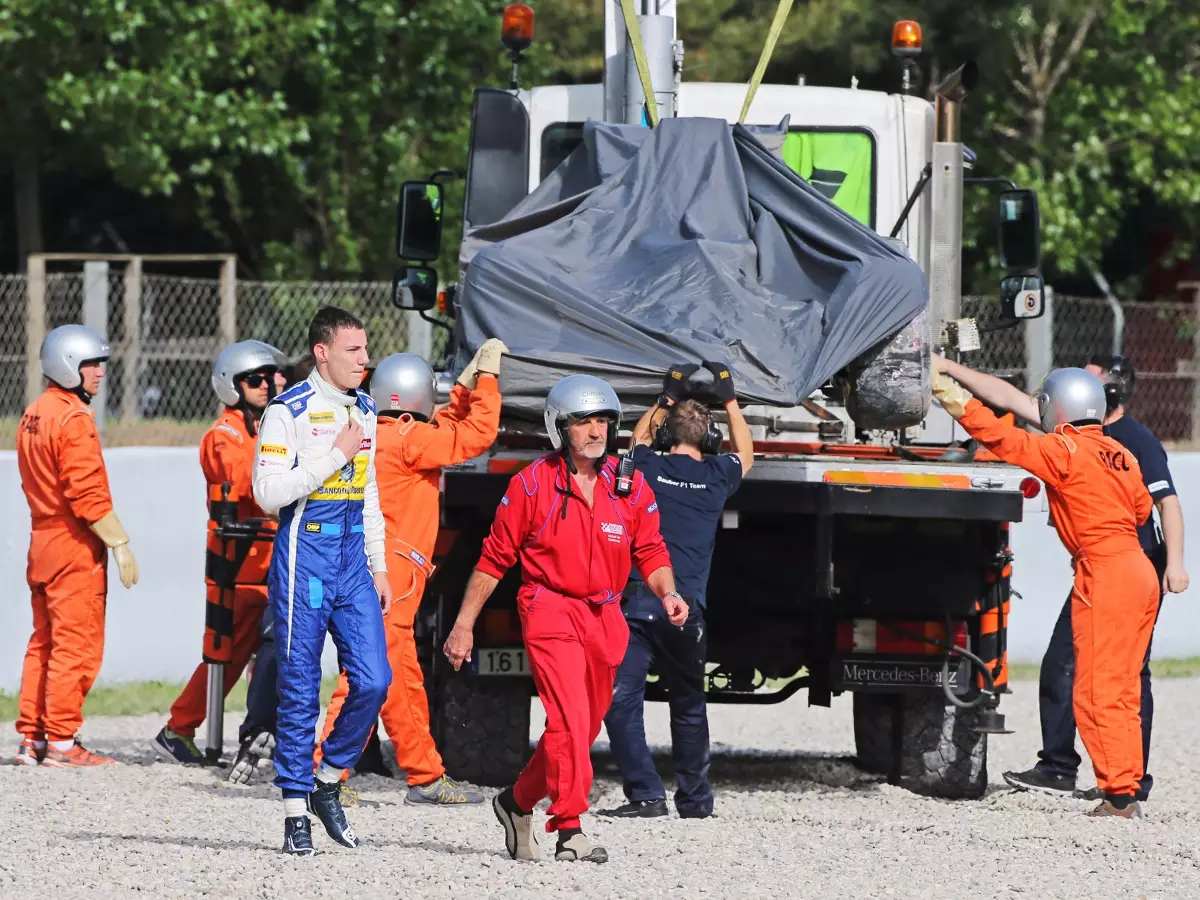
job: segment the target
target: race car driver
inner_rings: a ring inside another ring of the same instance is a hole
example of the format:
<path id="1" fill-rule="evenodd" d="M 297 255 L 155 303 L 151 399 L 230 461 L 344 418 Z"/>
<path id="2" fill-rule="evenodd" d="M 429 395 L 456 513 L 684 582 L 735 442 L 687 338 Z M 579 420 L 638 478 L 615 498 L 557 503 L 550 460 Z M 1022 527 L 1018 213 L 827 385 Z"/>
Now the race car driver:
<path id="1" fill-rule="evenodd" d="M 497 438 L 501 405 L 498 382 L 502 353 L 508 349 L 500 340 L 486 340 L 459 378 L 446 409 L 433 415 L 436 391 L 434 372 L 420 355 L 402 352 L 385 358 L 373 371 L 370 391 L 378 410 L 377 475 L 389 557 L 388 574 L 394 604 L 385 619 L 392 683 L 380 715 L 395 749 L 397 765 L 406 773 L 409 788 L 404 802 L 416 805 L 457 805 L 483 803 L 483 793 L 467 789 L 449 777 L 430 733 L 428 703 L 413 633 L 415 619 L 427 582 L 435 569 L 431 563 L 439 525 L 441 467 L 460 463 L 485 451 Z M 337 721 L 348 687 L 343 674 L 329 704 L 322 737 L 328 736 Z"/>
<path id="2" fill-rule="evenodd" d="M 313 317 L 307 338 L 317 366 L 306 381 L 284 392 L 268 406 L 260 429 L 253 480 L 254 500 L 268 513 L 278 513 L 279 525 L 269 572 L 269 603 L 274 621 L 279 701 L 275 755 L 276 785 L 282 789 L 285 809 L 284 852 L 301 856 L 315 853 L 306 808 L 320 819 L 330 837 L 347 848 L 359 845 L 340 805 L 341 770 L 354 765 L 377 718 L 390 681 L 383 624 L 392 596 L 387 580 L 384 528 L 374 471 L 376 414 L 372 398 L 358 389 L 368 357 L 363 323 L 346 310 L 325 306 Z M 349 693 L 336 727 L 323 744 L 323 762 L 313 778 L 312 745 L 318 716 L 322 650 L 327 632 L 331 635 L 349 682 Z"/>
<path id="3" fill-rule="evenodd" d="M 202 766 L 207 760 L 194 741 L 195 731 L 207 715 L 208 662 L 225 663 L 225 692 L 232 690 L 259 644 L 262 614 L 267 602 L 266 584 L 271 544 L 249 540 L 225 542 L 215 534 L 219 525 L 210 515 L 224 503 L 235 504 L 237 521 L 266 516 L 253 500 L 251 484 L 258 427 L 269 400 L 274 399 L 282 352 L 256 339 L 235 343 L 223 350 L 215 359 L 210 383 L 225 409 L 200 442 L 200 463 L 207 483 L 210 514 L 205 568 L 207 621 L 230 620 L 232 637 L 207 630 L 204 658 L 171 708 L 169 720 L 152 741 L 154 750 L 166 761 Z M 223 500 L 222 487 L 228 483 L 230 492 Z M 265 741 L 259 747 L 267 753 Z"/>
<path id="4" fill-rule="evenodd" d="M 1141 817 L 1141 805 L 1135 796 L 1143 771 L 1141 731 L 1138 714 L 1141 671 L 1159 606 L 1159 583 L 1154 567 L 1140 547 L 1137 527 L 1148 519 L 1153 505 L 1137 462 L 1128 450 L 1100 430 L 1106 408 L 1105 388 L 1096 376 L 1080 368 L 1062 368 L 1047 376 L 1036 396 L 1043 435 L 1033 435 L 1013 425 L 1005 424 L 961 386 L 939 371 L 935 360 L 932 391 L 946 411 L 961 423 L 965 430 L 1002 460 L 1024 468 L 1046 484 L 1052 522 L 1072 559 L 1075 572 L 1071 616 L 1075 655 L 1074 710 L 1079 732 L 1092 763 L 1103 801 L 1087 815 L 1129 819 Z"/>
<path id="5" fill-rule="evenodd" d="M 629 632 L 620 608 L 621 593 L 633 564 L 657 596 L 673 626 L 683 626 L 689 607 L 676 590 L 669 555 L 661 535 L 655 495 L 640 473 L 619 478 L 617 459 L 606 453 L 620 423 L 621 405 L 611 386 L 595 376 L 579 374 L 565 377 L 552 388 L 545 403 L 544 420 L 555 453 L 538 460 L 511 478 L 443 651 L 456 670 L 471 657 L 473 626 L 484 604 L 508 569 L 519 560 L 523 579 L 517 602 L 534 681 L 546 710 L 547 725 L 534 754 L 514 784 L 496 796 L 492 809 L 505 830 L 506 848 L 513 859 L 540 860 L 541 852 L 532 832 L 532 808 L 548 794 L 551 800 L 546 830 L 558 832 L 556 860 L 607 862 L 607 850 L 593 844 L 581 830 L 580 816 L 587 810 L 592 778 L 590 751 L 611 702 L 615 673 L 625 653 Z"/>
<path id="6" fill-rule="evenodd" d="M 21 737 L 16 764 L 68 768 L 113 764 L 114 759 L 89 752 L 78 739 L 84 701 L 100 669 L 103 652 L 107 587 L 107 548 L 111 549 L 126 589 L 137 583 L 138 568 L 125 531 L 114 511 L 91 401 L 99 390 L 110 345 L 96 332 L 79 324 L 54 328 L 41 342 L 40 367 L 50 386 L 24 411 L 17 432 L 17 462 L 33 525 L 26 571 L 33 609 L 33 630 L 23 664 L 16 728 Z"/>

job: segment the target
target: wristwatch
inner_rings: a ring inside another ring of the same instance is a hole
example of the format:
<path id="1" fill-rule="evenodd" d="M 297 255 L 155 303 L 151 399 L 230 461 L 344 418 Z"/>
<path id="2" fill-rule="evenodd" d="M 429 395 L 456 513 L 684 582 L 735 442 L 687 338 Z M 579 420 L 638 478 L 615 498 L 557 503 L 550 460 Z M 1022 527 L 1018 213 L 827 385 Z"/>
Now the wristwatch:
<path id="1" fill-rule="evenodd" d="M 673 596 L 682 601 L 686 602 L 682 596 L 678 591 L 673 590 L 664 593 L 663 599 Z"/>

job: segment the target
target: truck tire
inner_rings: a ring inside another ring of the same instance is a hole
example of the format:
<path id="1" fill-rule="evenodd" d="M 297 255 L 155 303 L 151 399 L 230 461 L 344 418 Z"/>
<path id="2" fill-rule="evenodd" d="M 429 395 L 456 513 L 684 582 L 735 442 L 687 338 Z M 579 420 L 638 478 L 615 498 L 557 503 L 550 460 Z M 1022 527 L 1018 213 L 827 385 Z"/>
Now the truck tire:
<path id="1" fill-rule="evenodd" d="M 853 718 L 857 765 L 867 773 L 886 775 L 891 771 L 892 757 L 892 708 L 898 699 L 893 695 L 854 693 L 853 698 Z"/>
<path id="2" fill-rule="evenodd" d="M 905 694 L 904 703 L 901 785 L 914 793 L 945 799 L 977 799 L 983 796 L 987 786 L 987 735 L 972 730 L 978 719 L 978 710 L 962 710 L 948 704 L 940 691 Z"/>
<path id="3" fill-rule="evenodd" d="M 482 786 L 503 787 L 512 783 L 530 756 L 530 692 L 528 682 L 522 678 L 482 678 L 451 675 L 443 679 L 431 693 L 431 717 L 434 737 L 449 776 Z"/>

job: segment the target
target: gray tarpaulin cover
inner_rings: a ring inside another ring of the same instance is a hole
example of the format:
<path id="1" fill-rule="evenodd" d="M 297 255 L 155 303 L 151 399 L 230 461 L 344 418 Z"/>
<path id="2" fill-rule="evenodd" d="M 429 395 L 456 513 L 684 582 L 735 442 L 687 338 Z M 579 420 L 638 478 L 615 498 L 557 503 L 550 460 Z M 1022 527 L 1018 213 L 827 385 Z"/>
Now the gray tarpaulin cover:
<path id="1" fill-rule="evenodd" d="M 460 255 L 459 368 L 485 339 L 498 336 L 512 351 L 503 364 L 501 384 L 506 412 L 539 418 L 547 390 L 562 376 L 578 372 L 597 374 L 611 382 L 629 413 L 646 408 L 660 391 L 663 376 L 672 363 L 713 359 L 728 362 L 743 402 L 793 407 L 856 359 L 859 367 L 924 310 L 928 289 L 919 266 L 903 251 L 838 209 L 769 151 L 777 136 L 706 118 L 665 119 L 655 128 L 587 122 L 582 145 L 502 221 L 469 231 Z M 920 393 L 924 374 L 911 365 Z"/>

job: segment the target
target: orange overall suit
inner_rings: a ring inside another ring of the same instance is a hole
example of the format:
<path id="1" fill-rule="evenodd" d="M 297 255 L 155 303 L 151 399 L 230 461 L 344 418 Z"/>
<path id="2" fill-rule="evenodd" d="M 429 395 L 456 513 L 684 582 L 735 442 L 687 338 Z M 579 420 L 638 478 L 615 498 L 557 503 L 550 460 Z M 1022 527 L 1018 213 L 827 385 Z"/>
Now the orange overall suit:
<path id="1" fill-rule="evenodd" d="M 1156 571 L 1139 544 L 1137 526 L 1149 517 L 1153 506 L 1135 459 L 1119 442 L 1104 435 L 1099 425 L 1061 426 L 1054 434 L 1034 435 L 1000 421 L 977 400 L 971 399 L 959 424 L 1000 459 L 1025 469 L 1045 482 L 1053 523 L 1066 549 L 1071 553 L 1075 573 L 1071 612 L 1076 666 L 1073 701 L 1079 732 L 1094 768 L 1099 789 L 1109 796 L 1134 795 L 1144 772 L 1140 717 L 1140 674 L 1161 599 Z"/>
<path id="2" fill-rule="evenodd" d="M 24 659 L 16 730 L 35 740 L 71 741 L 83 722 L 83 703 L 100 669 L 103 653 L 107 584 L 107 547 L 88 527 L 114 510 L 93 411 L 74 393 L 52 384 L 23 414 L 17 433 L 17 455 L 22 487 L 30 509 L 32 526 L 27 572 L 33 608 L 33 630 Z"/>
<path id="3" fill-rule="evenodd" d="M 207 662 L 225 663 L 225 694 L 234 687 L 259 642 L 261 618 L 267 603 L 267 576 L 273 543 L 228 540 L 222 557 L 223 541 L 215 535 L 217 523 L 209 518 L 205 572 L 207 620 L 211 623 L 215 618 L 232 619 L 232 641 L 216 637 L 213 628 L 206 629 L 203 664 L 199 665 L 171 708 L 167 727 L 176 734 L 191 738 L 207 714 Z M 208 487 L 208 503 L 221 502 L 222 483 L 230 484 L 228 502 L 237 504 L 236 520 L 266 517 L 254 500 L 251 483 L 257 438 L 249 432 L 242 410 L 228 407 L 201 440 L 200 461 Z M 263 527 L 273 530 L 274 522 Z M 223 593 L 221 583 L 228 585 Z"/>
<path id="4" fill-rule="evenodd" d="M 433 567 L 430 563 L 439 527 L 440 472 L 443 466 L 460 463 L 483 453 L 496 439 L 502 402 L 495 376 L 480 373 L 475 391 L 455 385 L 448 406 L 426 424 L 406 415 L 396 418 L 379 415 L 377 432 L 376 471 L 388 550 L 388 579 L 393 592 L 393 606 L 385 618 L 388 658 L 394 676 L 380 715 L 395 747 L 397 764 L 406 772 L 408 785 L 427 785 L 446 773 L 430 732 L 428 703 L 414 638 L 414 620 Z M 329 704 L 320 743 L 329 735 L 348 690 L 346 676 L 342 674 Z"/>

